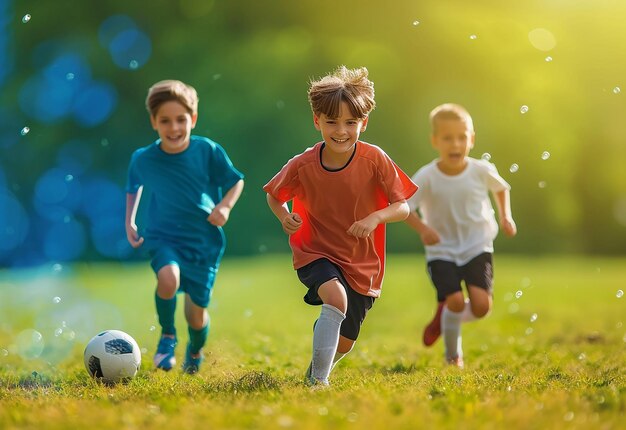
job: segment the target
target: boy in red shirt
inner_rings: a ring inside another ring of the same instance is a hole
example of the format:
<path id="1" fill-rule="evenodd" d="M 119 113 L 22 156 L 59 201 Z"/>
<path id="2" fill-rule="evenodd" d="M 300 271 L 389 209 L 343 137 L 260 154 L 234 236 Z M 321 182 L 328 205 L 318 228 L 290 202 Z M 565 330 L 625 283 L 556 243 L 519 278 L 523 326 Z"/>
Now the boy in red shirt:
<path id="1" fill-rule="evenodd" d="M 268 204 L 289 237 L 294 266 L 301 282 L 309 289 L 303 300 L 310 305 L 323 305 L 314 329 L 312 361 L 307 374 L 310 383 L 328 385 L 328 376 L 333 366 L 352 349 L 366 314 L 380 294 L 385 264 L 385 223 L 403 221 L 409 214 L 407 200 L 418 188 L 403 171 L 378 147 L 358 140 L 360 133 L 366 129 L 369 114 L 375 106 L 373 83 L 369 80 L 367 68 L 351 69 L 342 66 L 333 73 L 311 83 L 308 94 L 315 128 L 321 132 L 323 140 L 290 160 L 263 188 L 267 193 Z M 287 204 L 288 200 L 293 202 L 291 212 Z"/>

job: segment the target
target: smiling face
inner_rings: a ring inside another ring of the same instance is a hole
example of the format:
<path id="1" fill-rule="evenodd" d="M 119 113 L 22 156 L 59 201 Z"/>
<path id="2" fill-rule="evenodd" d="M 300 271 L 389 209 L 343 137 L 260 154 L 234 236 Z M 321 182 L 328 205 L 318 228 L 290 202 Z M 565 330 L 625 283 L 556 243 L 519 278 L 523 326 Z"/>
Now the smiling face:
<path id="1" fill-rule="evenodd" d="M 157 110 L 155 115 L 150 117 L 153 129 L 156 130 L 161 140 L 161 149 L 167 153 L 179 153 L 184 151 L 189 146 L 191 131 L 195 126 L 197 118 L 197 114 L 191 114 L 182 104 L 177 101 L 166 101 Z"/>
<path id="2" fill-rule="evenodd" d="M 446 174 L 453 175 L 460 173 L 464 170 L 467 164 L 467 157 L 474 144 L 475 135 L 473 130 L 467 122 L 459 119 L 437 119 L 435 126 L 435 130 L 431 138 L 431 142 L 433 146 L 439 153 L 440 159 L 437 166 Z"/>
<path id="3" fill-rule="evenodd" d="M 354 147 L 359 138 L 360 133 L 366 129 L 368 118 L 360 119 L 355 117 L 351 112 L 347 103 L 343 100 L 340 106 L 338 118 L 332 118 L 322 113 L 318 115 L 314 115 L 314 122 L 315 128 L 321 132 L 325 145 L 322 162 L 327 167 L 334 168 L 344 166 L 348 161 L 353 153 Z"/>

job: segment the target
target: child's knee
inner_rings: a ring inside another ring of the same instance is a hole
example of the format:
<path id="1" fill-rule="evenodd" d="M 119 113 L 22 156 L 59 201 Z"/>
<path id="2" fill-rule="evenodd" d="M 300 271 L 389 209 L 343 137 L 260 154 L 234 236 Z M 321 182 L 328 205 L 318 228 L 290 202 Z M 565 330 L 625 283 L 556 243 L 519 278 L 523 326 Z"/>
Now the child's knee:
<path id="1" fill-rule="evenodd" d="M 347 311 L 347 296 L 343 285 L 335 278 L 322 284 L 318 290 L 318 294 L 324 303 L 333 306 L 345 314 Z"/>
<path id="2" fill-rule="evenodd" d="M 462 292 L 458 292 L 451 294 L 446 297 L 446 305 L 450 311 L 455 312 L 460 312 L 464 310 L 465 304 L 465 300 L 464 296 Z"/>
<path id="3" fill-rule="evenodd" d="M 168 299 L 174 297 L 180 284 L 180 272 L 178 266 L 174 265 L 167 265 L 160 269 L 157 275 L 157 293 L 161 298 Z"/>

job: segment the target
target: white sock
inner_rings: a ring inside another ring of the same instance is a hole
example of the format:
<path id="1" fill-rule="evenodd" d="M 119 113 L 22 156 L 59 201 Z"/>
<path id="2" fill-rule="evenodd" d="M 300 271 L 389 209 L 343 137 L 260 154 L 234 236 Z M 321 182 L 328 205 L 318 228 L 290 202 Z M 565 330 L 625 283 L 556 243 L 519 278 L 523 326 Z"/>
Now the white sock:
<path id="1" fill-rule="evenodd" d="M 458 357 L 462 357 L 461 320 L 463 312 L 455 312 L 451 311 L 445 306 L 443 308 L 441 326 L 445 349 L 445 354 L 447 359 L 450 359 Z"/>
<path id="2" fill-rule="evenodd" d="M 345 319 L 345 315 L 338 309 L 331 305 L 323 304 L 321 312 L 314 330 L 313 341 L 313 349 L 311 373 L 312 382 L 318 381 L 324 384 L 328 384 L 328 376 L 330 372 L 339 339 L 339 334 L 341 323 Z"/>
<path id="3" fill-rule="evenodd" d="M 465 299 L 465 306 L 462 312 L 461 313 L 461 322 L 464 323 L 474 321 L 478 319 L 473 313 L 471 309 L 470 299 Z"/>

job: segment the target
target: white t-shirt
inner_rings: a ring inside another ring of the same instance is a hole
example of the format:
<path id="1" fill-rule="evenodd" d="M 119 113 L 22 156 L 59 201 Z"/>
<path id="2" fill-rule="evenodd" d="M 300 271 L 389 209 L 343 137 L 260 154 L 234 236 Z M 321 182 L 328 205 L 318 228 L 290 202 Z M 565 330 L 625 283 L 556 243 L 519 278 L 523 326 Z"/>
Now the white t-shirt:
<path id="1" fill-rule="evenodd" d="M 418 209 L 424 222 L 438 233 L 441 240 L 438 244 L 425 247 L 427 261 L 438 260 L 450 261 L 462 266 L 483 252 L 493 252 L 493 241 L 498 233 L 498 228 L 488 191 L 495 192 L 510 189 L 510 185 L 499 175 L 495 166 L 489 162 L 468 157 L 468 164 L 464 171 L 457 175 L 451 176 L 444 173 L 437 167 L 438 158 L 419 169 L 412 177 L 413 182 L 419 186 L 419 190 L 408 201 L 412 212 Z"/>

